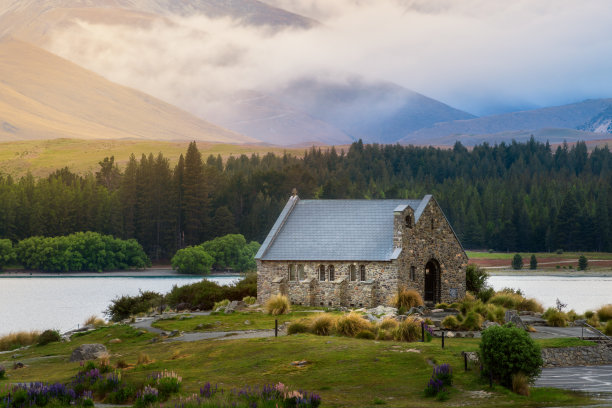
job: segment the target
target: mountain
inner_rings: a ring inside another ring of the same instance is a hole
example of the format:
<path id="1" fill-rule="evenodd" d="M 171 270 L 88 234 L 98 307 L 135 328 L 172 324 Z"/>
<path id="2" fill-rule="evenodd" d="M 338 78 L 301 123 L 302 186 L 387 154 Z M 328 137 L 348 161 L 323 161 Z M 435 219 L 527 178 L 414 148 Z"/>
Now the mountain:
<path id="1" fill-rule="evenodd" d="M 45 139 L 65 137 L 88 139 L 120 139 L 125 138 L 159 140 L 194 140 L 233 143 L 247 143 L 255 140 L 209 123 L 175 107 L 141 92 L 113 83 L 70 62 L 34 46 L 17 40 L 1 40 L 0 45 L 0 141 L 32 139 Z"/>
<path id="2" fill-rule="evenodd" d="M 413 91 L 408 90 L 395 84 L 386 82 L 369 83 L 359 79 L 351 79 L 341 83 L 312 79 L 303 79 L 289 84 L 276 93 L 276 98 L 294 108 L 305 112 L 312 117 L 331 124 L 356 140 L 361 139 L 367 142 L 394 143 L 410 132 L 442 122 L 460 119 L 471 119 L 475 116 Z"/>
<path id="3" fill-rule="evenodd" d="M 597 133 L 612 134 L 612 105 L 591 119 L 583 125 L 578 128 L 586 131 Z"/>
<path id="4" fill-rule="evenodd" d="M 466 120 L 458 120 L 437 124 L 411 132 L 399 141 L 403 144 L 429 144 L 433 141 L 446 140 L 450 142 L 468 140 L 482 140 L 511 141 L 503 135 L 510 135 L 515 131 L 523 134 L 530 133 L 545 135 L 551 135 L 551 129 L 557 129 L 558 134 L 562 128 L 566 134 L 569 129 L 572 135 L 585 138 L 581 140 L 590 140 L 598 137 L 595 133 L 577 131 L 612 105 L 612 98 L 610 99 L 596 99 L 565 105 L 489 116 Z M 541 131 L 547 129 L 546 133 Z"/>

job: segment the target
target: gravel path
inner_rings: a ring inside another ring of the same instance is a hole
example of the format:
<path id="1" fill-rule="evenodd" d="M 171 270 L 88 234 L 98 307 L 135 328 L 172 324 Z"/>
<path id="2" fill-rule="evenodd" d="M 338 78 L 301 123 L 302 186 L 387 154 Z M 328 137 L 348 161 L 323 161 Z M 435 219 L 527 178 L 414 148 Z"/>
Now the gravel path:
<path id="1" fill-rule="evenodd" d="M 551 387 L 586 392 L 592 394 L 600 395 L 604 399 L 608 401 L 612 401 L 612 365 L 604 366 L 592 366 L 570 367 L 548 368 L 543 369 L 541 374 L 535 382 L 535 387 Z"/>

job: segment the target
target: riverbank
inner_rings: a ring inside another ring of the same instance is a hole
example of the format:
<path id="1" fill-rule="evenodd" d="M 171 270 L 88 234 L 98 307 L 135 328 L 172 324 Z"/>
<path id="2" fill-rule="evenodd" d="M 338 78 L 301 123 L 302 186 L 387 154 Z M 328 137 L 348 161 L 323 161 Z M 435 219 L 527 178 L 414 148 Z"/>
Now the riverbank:
<path id="1" fill-rule="evenodd" d="M 0 279 L 3 278 L 56 277 L 75 277 L 79 278 L 94 277 L 135 277 L 139 278 L 156 277 L 194 278 L 200 275 L 182 274 L 174 270 L 168 265 L 142 269 L 143 270 L 126 270 L 95 272 L 63 272 L 59 273 L 38 271 L 29 271 L 22 269 L 11 269 L 0 272 Z M 202 278 L 207 277 L 225 277 L 242 276 L 241 274 L 233 272 L 215 271 L 209 275 L 202 275 Z"/>

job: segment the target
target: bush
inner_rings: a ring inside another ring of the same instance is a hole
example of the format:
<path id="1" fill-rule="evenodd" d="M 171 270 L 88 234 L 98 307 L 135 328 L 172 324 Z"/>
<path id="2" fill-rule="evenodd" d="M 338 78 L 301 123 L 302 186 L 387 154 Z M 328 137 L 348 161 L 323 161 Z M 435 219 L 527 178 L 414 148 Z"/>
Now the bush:
<path id="1" fill-rule="evenodd" d="M 485 270 L 474 264 L 468 264 L 466 270 L 466 289 L 471 292 L 477 295 L 486 288 L 487 280 L 489 276 Z"/>
<path id="2" fill-rule="evenodd" d="M 196 274 L 209 275 L 214 261 L 213 257 L 205 251 L 202 247 L 198 246 L 194 247 L 190 246 L 179 250 L 178 250 L 172 258 L 171 261 L 172 268 L 176 270 L 180 273 L 191 274 Z"/>
<path id="3" fill-rule="evenodd" d="M 512 260 L 512 264 L 511 264 L 513 269 L 518 270 L 522 269 L 523 265 L 523 260 L 521 255 L 517 253 L 518 254 L 515 254 Z"/>
<path id="4" fill-rule="evenodd" d="M 588 262 L 587 258 L 583 255 L 582 254 L 579 258 L 578 263 L 578 270 L 586 270 L 588 267 Z"/>
<path id="5" fill-rule="evenodd" d="M 385 318 L 379 323 L 378 328 L 384 330 L 394 330 L 398 327 L 399 323 L 396 319 L 387 317 L 388 318 Z"/>
<path id="6" fill-rule="evenodd" d="M 529 378 L 521 372 L 519 372 L 512 375 L 512 390 L 517 394 L 525 396 L 530 396 L 529 385 Z"/>
<path id="7" fill-rule="evenodd" d="M 136 365 L 146 365 L 152 362 L 152 361 L 148 354 L 142 352 L 140 353 L 139 353 Z"/>
<path id="8" fill-rule="evenodd" d="M 139 292 L 138 296 L 129 296 L 125 295 L 111 301 L 111 305 L 103 312 L 113 321 L 119 321 L 141 313 L 145 313 L 152 309 L 159 307 L 162 303 L 164 298 L 161 294 L 151 291 Z"/>
<path id="9" fill-rule="evenodd" d="M 479 300 L 480 300 L 484 303 L 490 302 L 489 301 L 495 293 L 494 289 L 490 287 L 487 287 L 487 288 L 480 291 L 477 296 Z"/>
<path id="10" fill-rule="evenodd" d="M 36 331 L 32 331 L 28 332 L 23 331 L 21 332 L 13 333 L 0 337 L 0 351 L 4 351 L 11 350 L 25 346 L 31 345 L 37 343 L 41 332 Z"/>
<path id="11" fill-rule="evenodd" d="M 42 332 L 38 339 L 37 343 L 39 346 L 43 346 L 50 343 L 55 342 L 57 342 L 61 340 L 61 336 L 59 332 L 55 330 L 44 330 L 46 331 Z"/>
<path id="12" fill-rule="evenodd" d="M 455 316 L 449 315 L 442 320 L 442 327 L 443 327 L 450 330 L 455 330 L 459 327 L 460 323 Z"/>
<path id="13" fill-rule="evenodd" d="M 142 391 L 137 392 L 136 400 L 133 407 L 142 408 L 147 407 L 158 401 L 159 397 L 159 392 L 156 388 L 146 385 Z"/>
<path id="14" fill-rule="evenodd" d="M 530 260 L 530 269 L 532 270 L 536 270 L 537 268 L 538 263 L 535 254 L 532 254 Z"/>
<path id="15" fill-rule="evenodd" d="M 586 310 L 588 311 L 585 311 L 584 315 L 586 319 L 588 319 L 592 317 L 592 316 L 596 313 L 590 310 Z"/>
<path id="16" fill-rule="evenodd" d="M 482 323 L 482 319 L 481 315 L 471 310 L 465 317 L 459 327 L 463 330 L 469 330 L 471 331 L 480 330 Z"/>
<path id="17" fill-rule="evenodd" d="M 417 341 L 421 336 L 421 324 L 419 320 L 415 319 L 409 317 L 401 322 L 395 330 L 394 335 L 395 340 L 399 341 L 403 341 L 410 342 Z"/>
<path id="18" fill-rule="evenodd" d="M 242 299 L 242 300 L 245 304 L 250 305 L 256 304 L 257 298 L 253 296 L 247 296 Z"/>
<path id="19" fill-rule="evenodd" d="M 545 314 L 548 326 L 557 327 L 567 327 L 568 318 L 566 314 L 550 307 Z"/>
<path id="20" fill-rule="evenodd" d="M 593 314 L 591 317 L 586 320 L 586 323 L 593 327 L 597 327 L 600 325 L 600 321 L 599 318 L 597 314 Z"/>
<path id="21" fill-rule="evenodd" d="M 451 367 L 447 364 L 442 364 L 442 365 L 434 367 L 432 375 L 428 384 L 424 392 L 426 397 L 430 397 L 437 396 L 439 400 L 443 401 L 448 399 L 449 397 L 445 387 L 448 387 L 452 385 L 452 371 Z"/>
<path id="22" fill-rule="evenodd" d="M 387 341 L 389 340 L 393 340 L 394 336 L 394 329 L 381 329 L 379 328 L 376 335 L 376 340 L 383 340 Z"/>
<path id="23" fill-rule="evenodd" d="M 365 339 L 372 340 L 376 338 L 376 336 L 372 331 L 368 330 L 361 330 L 363 331 L 359 331 L 355 336 L 355 338 L 360 339 Z"/>
<path id="24" fill-rule="evenodd" d="M 256 269 L 256 265 L 254 257 L 260 247 L 259 243 L 252 241 L 248 244 L 245 238 L 240 234 L 229 234 L 203 243 L 199 246 L 204 250 L 213 258 L 213 264 L 214 268 L 219 270 L 226 269 L 230 269 L 241 272 L 252 271 Z"/>
<path id="25" fill-rule="evenodd" d="M 309 327 L 305 322 L 301 321 L 295 321 L 290 324 L 287 329 L 287 334 L 289 335 L 301 333 L 305 333 L 309 332 Z"/>
<path id="26" fill-rule="evenodd" d="M 398 291 L 398 292 L 392 299 L 391 303 L 393 307 L 400 308 L 404 308 L 408 310 L 413 307 L 420 306 L 424 304 L 423 300 L 419 293 L 415 290 L 403 288 Z"/>
<path id="27" fill-rule="evenodd" d="M 512 292 L 500 291 L 495 294 L 489 301 L 489 303 L 501 306 L 507 309 L 517 309 L 519 304 L 525 299 L 522 296 Z"/>
<path id="28" fill-rule="evenodd" d="M 0 380 L 5 379 L 6 377 L 6 370 L 4 366 L 0 365 Z"/>
<path id="29" fill-rule="evenodd" d="M 531 298 L 527 299 L 523 298 L 516 306 L 517 311 L 530 311 L 539 313 L 543 313 L 544 311 L 543 306 L 535 299 Z"/>
<path id="30" fill-rule="evenodd" d="M 369 329 L 371 325 L 370 326 L 370 322 L 365 319 L 358 313 L 352 312 L 339 317 L 336 322 L 336 331 L 338 334 L 350 337 L 354 337 L 358 332 Z"/>
<path id="31" fill-rule="evenodd" d="M 98 328 L 106 325 L 106 322 L 102 319 L 95 315 L 91 316 L 85 320 L 84 325 L 87 326 L 92 326 L 96 328 Z"/>
<path id="32" fill-rule="evenodd" d="M 333 331 L 335 324 L 335 318 L 329 314 L 324 313 L 320 314 L 313 319 L 310 327 L 313 334 L 320 335 L 330 335 Z"/>
<path id="33" fill-rule="evenodd" d="M 563 254 L 563 249 L 557 249 L 556 252 L 556 254 L 561 255 L 559 254 Z"/>
<path id="34" fill-rule="evenodd" d="M 0 272 L 4 266 L 11 264 L 15 259 L 15 252 L 11 240 L 7 239 L 0 239 Z"/>
<path id="35" fill-rule="evenodd" d="M 285 296 L 281 294 L 277 294 L 270 297 L 266 302 L 264 306 L 268 314 L 274 315 L 278 315 L 285 314 L 290 312 L 290 304 L 289 299 Z"/>
<path id="36" fill-rule="evenodd" d="M 527 332 L 510 324 L 503 326 L 493 326 L 483 331 L 480 346 L 480 356 L 486 373 L 490 373 L 503 385 L 507 387 L 512 387 L 512 375 L 521 372 L 531 381 L 539 375 L 543 361 L 541 355 L 540 347 L 532 340 Z"/>
<path id="37" fill-rule="evenodd" d="M 224 308 L 229 305 L 230 301 L 228 299 L 224 299 L 218 302 L 215 302 L 212 308 L 213 311 L 218 311 L 218 309 L 223 308 Z"/>
<path id="38" fill-rule="evenodd" d="M 603 306 L 597 310 L 597 314 L 600 320 L 603 321 L 608 321 L 612 319 L 612 304 L 608 304 L 604 306 Z"/>
<path id="39" fill-rule="evenodd" d="M 611 336 L 612 334 L 612 320 L 608 320 L 605 326 L 603 331 L 605 335 Z"/>

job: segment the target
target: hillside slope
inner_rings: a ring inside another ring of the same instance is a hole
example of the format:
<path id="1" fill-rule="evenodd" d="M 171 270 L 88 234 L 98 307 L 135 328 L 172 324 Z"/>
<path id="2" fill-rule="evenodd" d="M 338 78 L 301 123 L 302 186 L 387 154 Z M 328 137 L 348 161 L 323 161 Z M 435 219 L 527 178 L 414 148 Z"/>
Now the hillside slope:
<path id="1" fill-rule="evenodd" d="M 136 90 L 115 84 L 87 70 L 34 46 L 15 40 L 2 40 L 0 44 L 0 141 L 66 137 L 90 139 L 114 139 L 127 138 L 161 140 L 194 140 L 231 143 L 257 142 L 255 140 L 209 123 L 175 107 Z"/>

